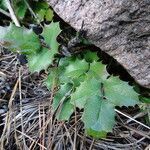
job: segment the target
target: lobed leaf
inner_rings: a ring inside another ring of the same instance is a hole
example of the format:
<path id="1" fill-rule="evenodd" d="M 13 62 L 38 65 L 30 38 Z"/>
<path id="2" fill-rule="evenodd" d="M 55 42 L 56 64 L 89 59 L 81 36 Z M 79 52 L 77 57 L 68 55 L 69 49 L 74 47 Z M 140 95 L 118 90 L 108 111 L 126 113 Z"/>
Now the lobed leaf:
<path id="1" fill-rule="evenodd" d="M 21 27 L 16 27 L 15 25 L 11 24 L 7 27 L 1 27 L 0 25 L 0 34 L 1 32 L 0 41 L 1 45 L 13 51 L 14 52 L 20 52 L 24 54 L 29 54 L 36 53 L 40 48 L 40 42 L 38 36 L 30 29 L 31 30 Z"/>
<path id="2" fill-rule="evenodd" d="M 93 61 L 90 65 L 89 73 L 90 72 L 94 74 L 92 75 L 96 76 L 94 77 L 97 78 L 102 81 L 102 82 L 106 80 L 109 75 L 106 69 L 106 65 L 105 65 L 100 62 Z"/>
<path id="3" fill-rule="evenodd" d="M 113 105 L 104 99 L 98 96 L 93 96 L 89 98 L 88 99 L 85 105 L 84 109 L 83 118 L 82 118 L 84 122 L 86 130 L 87 129 L 92 129 L 93 131 L 102 132 L 108 132 L 112 131 L 112 129 L 115 123 L 115 116 L 114 105 Z"/>
<path id="4" fill-rule="evenodd" d="M 54 55 L 58 52 L 58 47 L 59 45 L 56 39 L 60 32 L 61 31 L 59 27 L 59 23 L 53 23 L 53 21 L 50 25 L 46 25 L 43 29 L 43 33 L 41 34 L 44 38 L 46 43 L 50 48 L 51 49 L 46 48 L 42 48 L 38 53 L 31 55 L 28 57 L 29 64 L 29 68 L 31 72 L 38 72 L 44 69 L 47 69 L 49 65 L 53 62 L 54 59 Z"/>
<path id="5" fill-rule="evenodd" d="M 59 26 L 59 25 L 58 21 L 57 23 L 52 22 L 52 23 L 48 25 L 45 25 L 44 29 L 43 27 L 43 31 L 41 35 L 43 36 L 46 43 L 50 48 L 53 54 L 57 53 L 59 45 L 57 41 L 57 36 L 60 34 L 61 30 Z"/>
<path id="6" fill-rule="evenodd" d="M 81 76 L 82 74 L 86 73 L 87 69 L 88 71 L 89 65 L 85 60 L 83 60 L 76 59 L 74 60 L 69 61 L 69 65 L 67 65 L 64 72 L 64 76 L 67 76 L 71 78 L 77 78 Z"/>
<path id="7" fill-rule="evenodd" d="M 98 61 L 99 59 L 99 58 L 96 52 L 87 51 L 84 55 L 85 60 L 90 63 L 92 63 L 94 61 Z"/>
<path id="8" fill-rule="evenodd" d="M 108 78 L 108 79 L 104 81 L 104 90 L 106 99 L 107 99 L 112 103 L 117 106 L 133 106 L 139 103 L 139 97 L 138 99 L 139 94 L 135 92 L 132 86 L 131 86 L 126 82 L 122 81 L 117 77 L 112 77 Z"/>
<path id="9" fill-rule="evenodd" d="M 46 48 L 44 48 L 38 53 L 29 55 L 28 58 L 28 62 L 29 70 L 32 72 L 39 72 L 44 69 L 48 69 L 46 68 L 51 64 L 53 60 L 53 56 L 50 50 Z"/>
<path id="10" fill-rule="evenodd" d="M 93 96 L 97 95 L 101 96 L 100 90 L 101 86 L 101 83 L 96 80 L 95 78 L 91 78 L 93 79 L 85 80 L 85 81 L 81 83 L 79 87 L 78 86 L 76 90 L 71 96 L 71 103 L 75 105 L 77 107 L 81 109 L 84 108 L 85 105 L 88 99 Z"/>

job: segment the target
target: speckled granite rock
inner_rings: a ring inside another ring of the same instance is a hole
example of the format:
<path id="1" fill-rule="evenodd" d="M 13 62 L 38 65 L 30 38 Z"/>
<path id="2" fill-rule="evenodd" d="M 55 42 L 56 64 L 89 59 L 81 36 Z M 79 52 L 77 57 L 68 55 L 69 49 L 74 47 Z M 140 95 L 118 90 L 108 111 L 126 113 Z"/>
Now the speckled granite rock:
<path id="1" fill-rule="evenodd" d="M 150 88 L 150 0 L 48 0 L 49 4 L 53 7 L 54 11 L 66 22 L 68 23 L 78 31 L 80 30 L 83 20 L 84 22 L 83 30 L 87 31 L 87 37 L 91 42 L 110 55 L 116 59 L 129 73 L 139 84 L 145 87 Z"/>

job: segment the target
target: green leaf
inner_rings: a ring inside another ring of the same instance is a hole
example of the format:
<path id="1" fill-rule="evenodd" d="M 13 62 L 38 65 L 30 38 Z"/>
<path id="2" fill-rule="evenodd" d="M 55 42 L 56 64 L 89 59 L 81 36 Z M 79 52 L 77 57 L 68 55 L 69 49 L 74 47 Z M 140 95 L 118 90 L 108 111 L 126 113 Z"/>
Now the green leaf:
<path id="1" fill-rule="evenodd" d="M 52 21 L 53 16 L 54 16 L 53 12 L 49 7 L 48 3 L 44 1 L 37 1 L 39 2 L 34 2 L 33 9 L 33 10 L 41 23 L 42 20 L 43 22 L 45 18 L 46 20 L 47 21 Z"/>
<path id="2" fill-rule="evenodd" d="M 60 34 L 61 30 L 59 26 L 59 25 L 58 21 L 57 23 L 52 22 L 52 23 L 48 25 L 45 25 L 44 29 L 43 27 L 43 31 L 41 35 L 44 37 L 46 43 L 50 48 L 53 54 L 55 54 L 59 51 L 58 50 L 59 45 L 57 41 L 57 36 Z"/>
<path id="3" fill-rule="evenodd" d="M 89 66 L 89 64 L 87 62 L 79 60 L 79 59 L 72 57 L 67 57 L 69 58 L 64 58 L 60 59 L 59 63 L 59 67 L 61 71 L 60 76 L 60 83 L 65 83 L 70 82 L 74 84 L 74 86 L 76 86 L 80 84 L 80 82 L 84 81 L 85 76 L 85 72 L 88 70 Z"/>
<path id="4" fill-rule="evenodd" d="M 61 100 L 63 101 L 67 98 L 66 95 L 72 88 L 72 84 L 69 83 L 67 84 L 60 85 L 60 88 L 57 92 L 54 97 L 53 104 L 54 105 L 52 105 L 54 110 L 56 110 Z"/>
<path id="5" fill-rule="evenodd" d="M 90 65 L 90 69 L 89 72 L 92 72 L 94 76 L 99 78 L 99 81 L 101 78 L 101 81 L 105 81 L 109 75 L 106 69 L 106 65 L 104 65 L 100 62 L 93 61 Z"/>
<path id="6" fill-rule="evenodd" d="M 43 31 L 42 36 L 44 37 L 46 44 L 51 48 L 49 49 L 45 48 L 41 49 L 38 53 L 28 56 L 29 66 L 29 68 L 31 72 L 36 72 L 34 71 L 38 72 L 44 69 L 48 69 L 46 68 L 51 64 L 54 59 L 54 55 L 58 52 L 58 47 L 59 45 L 56 39 L 60 32 L 61 31 L 59 27 L 59 23 L 53 23 L 53 21 L 50 25 L 46 25 L 43 29 Z"/>
<path id="7" fill-rule="evenodd" d="M 140 101 L 144 103 L 150 104 L 150 97 L 146 97 L 140 96 Z"/>
<path id="8" fill-rule="evenodd" d="M 71 61 L 70 61 L 68 66 L 66 66 L 64 74 L 64 76 L 67 76 L 71 78 L 77 78 L 83 74 L 86 73 L 87 69 L 88 71 L 89 65 L 85 60 L 83 60 L 76 59 Z"/>
<path id="9" fill-rule="evenodd" d="M 106 138 L 107 134 L 107 132 L 103 131 L 97 131 L 90 129 L 85 129 L 86 134 L 93 137 L 93 138 L 98 139 L 102 138 Z"/>
<path id="10" fill-rule="evenodd" d="M 115 123 L 115 109 L 114 111 L 115 106 L 133 106 L 139 102 L 138 99 L 138 94 L 134 91 L 133 87 L 129 86 L 128 83 L 121 81 L 119 78 L 115 77 L 106 78 L 101 79 L 103 75 L 105 77 L 106 71 L 105 67 L 101 64 L 99 66 L 96 62 L 92 62 L 94 63 L 90 69 L 94 72 L 98 74 L 100 74 L 99 78 L 92 76 L 87 73 L 87 78 L 85 78 L 85 81 L 80 83 L 80 85 L 76 88 L 75 92 L 71 94 L 71 104 L 72 104 L 81 109 L 83 108 L 84 110 L 82 118 L 85 125 L 85 129 L 86 133 L 96 138 L 101 137 L 99 138 L 104 137 L 106 136 L 106 132 L 111 132 L 113 127 Z M 101 69 L 98 68 L 100 67 Z"/>
<path id="11" fill-rule="evenodd" d="M 70 82 L 73 83 L 74 88 L 78 87 L 78 85 L 79 87 L 81 83 L 84 82 L 87 77 L 86 74 L 81 75 L 80 77 L 72 79 L 71 80 Z"/>
<path id="12" fill-rule="evenodd" d="M 101 88 L 101 83 L 97 80 L 95 78 L 91 78 L 93 79 L 85 80 L 85 81 L 81 83 L 79 87 L 78 86 L 76 90 L 71 96 L 71 103 L 75 105 L 77 107 L 81 109 L 84 108 L 85 105 L 87 100 L 88 99 L 92 96 L 98 95 L 101 96 L 100 90 Z"/>
<path id="13" fill-rule="evenodd" d="M 75 60 L 75 58 L 71 57 L 64 57 L 66 58 L 61 58 L 59 61 L 59 77 L 60 83 L 65 83 L 73 81 L 72 80 L 72 79 L 65 75 L 65 72 L 66 68 L 69 64 L 71 62 Z"/>
<path id="14" fill-rule="evenodd" d="M 35 4 L 33 6 L 33 10 L 36 15 L 38 18 L 40 22 L 44 20 L 44 18 L 46 11 L 48 8 L 47 3 L 42 1 L 43 2 L 38 1 L 40 2 L 34 2 Z"/>
<path id="15" fill-rule="evenodd" d="M 16 27 L 15 25 L 11 24 L 7 27 L 1 27 L 0 25 L 0 34 L 1 32 L 0 41 L 1 45 L 13 51 L 14 52 L 20 52 L 24 54 L 28 54 L 35 53 L 40 49 L 40 42 L 38 36 L 30 29 L 31 30 L 21 27 Z"/>
<path id="16" fill-rule="evenodd" d="M 67 65 L 68 67 L 68 65 L 76 60 L 76 57 L 63 57 L 65 58 L 61 58 L 59 62 L 59 66 L 65 67 L 65 69 Z M 64 71 L 65 71 L 65 70 L 64 69 Z"/>
<path id="17" fill-rule="evenodd" d="M 59 114 L 57 114 L 57 119 L 60 120 L 69 120 L 70 117 L 74 111 L 74 106 L 70 103 L 70 99 L 66 99 L 68 100 L 64 101 L 64 104 L 63 102 L 62 108 Z"/>
<path id="18" fill-rule="evenodd" d="M 45 84 L 49 90 L 53 87 L 51 86 L 59 86 L 61 84 L 69 83 L 69 80 L 71 84 L 71 80 L 70 80 L 66 77 L 63 76 L 63 73 L 65 72 L 63 72 L 65 68 L 62 66 L 57 66 L 59 67 L 54 67 L 49 69 L 49 74 L 46 80 L 45 79 Z"/>
<path id="19" fill-rule="evenodd" d="M 73 83 L 73 87 L 74 91 L 70 94 L 71 96 L 71 101 L 69 96 L 68 101 L 69 99 L 68 104 L 72 104 L 72 106 L 77 107 L 80 109 L 84 109 L 82 119 L 84 123 L 85 127 L 85 132 L 89 135 L 94 137 L 95 138 L 99 138 L 106 137 L 107 132 L 111 132 L 113 127 L 115 124 L 115 106 L 133 106 L 139 102 L 138 99 L 138 94 L 134 91 L 133 87 L 129 86 L 128 83 L 121 81 L 119 78 L 115 77 L 109 77 L 108 79 L 109 74 L 107 73 L 106 66 L 101 63 L 102 62 L 97 62 L 91 59 L 86 59 L 90 62 L 90 67 L 89 64 L 84 59 L 82 60 L 73 57 L 71 58 L 65 58 L 61 60 L 59 65 L 64 68 L 60 77 L 61 80 L 63 78 L 67 79 L 63 81 L 66 83 L 69 82 Z M 68 77 L 72 79 L 68 79 L 68 78 Z"/>
<path id="20" fill-rule="evenodd" d="M 111 77 L 107 79 L 104 83 L 104 90 L 106 99 L 107 99 L 112 103 L 117 106 L 133 106 L 139 103 L 138 93 L 135 92 L 132 86 L 131 86 L 126 82 L 122 81 L 117 77 Z"/>
<path id="21" fill-rule="evenodd" d="M 56 118 L 60 120 L 68 120 L 71 115 L 72 114 L 74 110 L 74 106 L 70 103 L 69 95 L 72 89 L 72 84 L 63 84 L 65 85 L 61 85 L 60 88 L 56 94 L 53 100 L 53 102 L 52 106 L 54 111 L 58 110 L 57 111 L 57 113 L 55 114 L 57 114 Z M 59 109 L 58 106 L 59 108 L 59 103 L 60 105 L 62 102 L 62 106 L 61 104 Z"/>
<path id="22" fill-rule="evenodd" d="M 50 72 L 47 78 L 44 83 L 45 83 L 45 84 L 49 90 L 53 87 L 57 86 L 59 82 L 58 79 L 59 81 L 59 72 L 57 67 L 53 68 L 52 69 L 51 67 Z"/>
<path id="23" fill-rule="evenodd" d="M 29 68 L 31 72 L 38 72 L 42 70 L 47 69 L 48 66 L 52 63 L 53 59 L 53 55 L 51 51 L 52 50 L 46 49 L 48 48 L 45 48 L 41 49 L 41 51 L 35 54 L 29 55 L 28 58 L 28 62 Z"/>
<path id="24" fill-rule="evenodd" d="M 89 98 L 88 99 L 84 108 L 83 120 L 85 124 L 85 128 L 88 129 L 92 129 L 93 131 L 104 132 L 108 132 L 112 131 L 112 129 L 115 123 L 115 116 L 114 105 L 113 105 L 107 101 L 103 99 L 98 96 L 93 96 Z"/>
<path id="25" fill-rule="evenodd" d="M 0 0 L 0 8 L 4 10 L 8 9 L 7 8 L 6 3 L 5 5 L 5 0 Z"/>
<path id="26" fill-rule="evenodd" d="M 45 17 L 46 21 L 52 21 L 52 20 L 54 16 L 54 12 L 49 8 L 46 12 Z"/>
<path id="27" fill-rule="evenodd" d="M 13 0 L 13 6 L 16 14 L 18 18 L 22 20 L 24 17 L 26 13 L 27 9 L 27 7 L 24 1 L 25 0 Z M 28 0 L 26 0 L 26 1 L 27 1 Z"/>
<path id="28" fill-rule="evenodd" d="M 88 62 L 92 63 L 94 61 L 98 61 L 99 59 L 99 58 L 96 52 L 87 51 L 84 55 L 85 60 Z"/>

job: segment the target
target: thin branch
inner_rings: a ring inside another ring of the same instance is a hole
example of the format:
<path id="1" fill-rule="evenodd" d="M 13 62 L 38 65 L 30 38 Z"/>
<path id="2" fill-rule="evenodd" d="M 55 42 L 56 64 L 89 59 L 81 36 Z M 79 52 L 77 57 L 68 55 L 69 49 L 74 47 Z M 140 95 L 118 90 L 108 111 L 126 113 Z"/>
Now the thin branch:
<path id="1" fill-rule="evenodd" d="M 7 17 L 11 18 L 10 14 L 6 11 L 0 8 L 0 13 L 1 13 L 7 16 Z"/>
<path id="2" fill-rule="evenodd" d="M 5 0 L 5 3 L 10 13 L 11 18 L 13 22 L 14 22 L 16 26 L 20 27 L 20 24 L 17 18 L 13 9 L 9 0 Z"/>
<path id="3" fill-rule="evenodd" d="M 26 0 L 24 0 L 24 2 L 29 10 L 30 12 L 34 17 L 35 18 L 37 19 L 37 16 L 36 15 Z"/>
<path id="4" fill-rule="evenodd" d="M 34 17 L 41 26 L 42 26 L 40 23 L 40 21 L 34 12 L 29 4 L 26 0 L 24 0 L 25 3 L 30 12 Z"/>
<path id="5" fill-rule="evenodd" d="M 20 102 L 20 106 L 21 120 L 21 124 L 22 132 L 25 133 L 24 129 L 23 120 L 23 110 L 22 106 L 23 108 L 22 101 L 22 94 L 21 85 L 22 87 L 21 82 L 21 73 L 22 67 L 20 67 L 19 70 L 19 94 Z M 27 149 L 27 147 L 24 135 L 22 137 L 25 149 L 26 147 Z"/>

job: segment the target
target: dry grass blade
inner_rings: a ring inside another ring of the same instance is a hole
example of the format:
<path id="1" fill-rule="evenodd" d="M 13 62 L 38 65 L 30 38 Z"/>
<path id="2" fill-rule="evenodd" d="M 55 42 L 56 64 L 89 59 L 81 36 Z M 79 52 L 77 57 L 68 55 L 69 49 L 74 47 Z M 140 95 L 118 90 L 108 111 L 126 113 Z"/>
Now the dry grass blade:
<path id="1" fill-rule="evenodd" d="M 116 112 L 124 116 L 137 123 L 141 125 L 149 130 L 150 130 L 150 127 L 140 122 L 129 116 L 124 113 L 123 113 L 120 111 L 116 109 L 115 110 Z"/>
<path id="2" fill-rule="evenodd" d="M 16 131 L 22 135 L 26 136 L 28 138 L 32 141 L 34 142 L 44 149 L 47 150 L 47 148 L 42 145 L 35 140 L 29 136 L 17 130 Z"/>
<path id="3" fill-rule="evenodd" d="M 19 81 L 18 79 L 13 89 L 9 102 L 8 106 L 9 110 L 6 115 L 4 128 L 2 133 L 0 141 L 2 150 L 3 148 L 3 147 L 5 139 L 7 139 L 7 143 L 9 138 L 10 133 L 10 129 L 11 123 L 10 124 L 12 117 L 11 119 L 12 111 L 12 103 L 14 99 L 13 99 L 16 92 L 18 85 Z"/>

